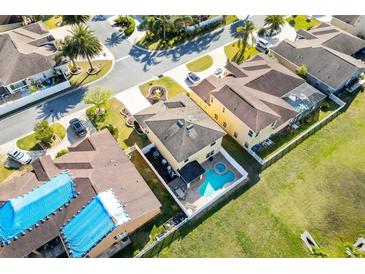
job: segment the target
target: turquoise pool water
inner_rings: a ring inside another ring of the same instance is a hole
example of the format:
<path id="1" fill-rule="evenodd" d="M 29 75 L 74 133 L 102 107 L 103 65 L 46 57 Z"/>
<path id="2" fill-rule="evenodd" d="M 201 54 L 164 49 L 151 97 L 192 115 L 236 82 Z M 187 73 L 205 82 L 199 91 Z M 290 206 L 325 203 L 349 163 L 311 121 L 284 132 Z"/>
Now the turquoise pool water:
<path id="1" fill-rule="evenodd" d="M 234 173 L 228 170 L 227 172 L 221 175 L 217 174 L 214 170 L 210 169 L 208 169 L 205 174 L 205 180 L 203 184 L 199 187 L 198 191 L 201 196 L 207 197 L 211 195 L 216 191 L 222 188 L 225 184 L 230 182 L 233 181 L 234 177 Z"/>

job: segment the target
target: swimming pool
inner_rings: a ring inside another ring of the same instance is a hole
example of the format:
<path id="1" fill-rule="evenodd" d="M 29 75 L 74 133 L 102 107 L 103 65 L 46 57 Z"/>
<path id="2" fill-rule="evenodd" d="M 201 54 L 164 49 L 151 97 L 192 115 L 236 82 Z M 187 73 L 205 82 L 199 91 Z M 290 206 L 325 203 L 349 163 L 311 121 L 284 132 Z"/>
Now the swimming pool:
<path id="1" fill-rule="evenodd" d="M 201 196 L 206 197 L 210 196 L 211 195 L 216 191 L 222 188 L 225 184 L 230 182 L 233 181 L 234 177 L 234 173 L 233 172 L 228 170 L 228 171 L 223 174 L 217 174 L 214 170 L 210 169 L 208 169 L 205 174 L 205 180 L 203 184 L 199 187 L 198 191 Z"/>

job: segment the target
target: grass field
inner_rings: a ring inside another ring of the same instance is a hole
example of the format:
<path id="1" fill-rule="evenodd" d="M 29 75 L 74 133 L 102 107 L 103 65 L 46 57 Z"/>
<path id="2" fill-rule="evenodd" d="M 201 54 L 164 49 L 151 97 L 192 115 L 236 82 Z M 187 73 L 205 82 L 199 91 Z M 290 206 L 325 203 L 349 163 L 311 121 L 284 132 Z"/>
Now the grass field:
<path id="1" fill-rule="evenodd" d="M 167 90 L 167 95 L 169 99 L 181 93 L 186 93 L 186 90 L 176 82 L 173 78 L 166 76 L 159 79 L 149 81 L 139 87 L 140 90 L 145 97 L 149 96 L 148 95 L 149 90 L 152 86 L 159 85 L 164 86 Z"/>
<path id="2" fill-rule="evenodd" d="M 240 65 L 243 61 L 255 56 L 255 55 L 259 54 L 259 51 L 253 46 L 247 46 L 246 49 L 242 55 L 242 46 L 239 40 L 224 47 L 224 50 L 228 60 L 234 62 Z"/>
<path id="3" fill-rule="evenodd" d="M 42 147 L 39 145 L 34 133 L 31 134 L 26 136 L 18 140 L 17 141 L 17 145 L 20 149 L 29 151 L 42 150 Z M 54 132 L 61 140 L 65 137 L 66 133 L 66 131 L 64 127 L 60 124 L 56 123 L 51 125 L 51 127 L 54 131 Z"/>
<path id="4" fill-rule="evenodd" d="M 205 70 L 212 66 L 213 62 L 213 58 L 209 55 L 205 55 L 205 56 L 199 58 L 191 62 L 186 65 L 189 70 L 193 72 L 200 72 Z"/>
<path id="5" fill-rule="evenodd" d="M 75 63 L 82 68 L 82 72 L 80 74 L 76 75 L 70 75 L 68 79 L 70 81 L 71 85 L 75 87 L 76 86 L 84 85 L 99 79 L 102 77 L 111 69 L 112 65 L 112 61 L 110 60 L 99 60 L 95 61 L 92 61 L 93 66 L 98 68 L 101 69 L 97 74 L 93 75 L 91 75 L 87 74 L 87 69 L 90 67 L 88 62 L 87 61 L 77 62 Z"/>
<path id="6" fill-rule="evenodd" d="M 355 241 L 364 232 L 365 216 L 365 137 L 365 94 L 360 92 L 346 111 L 330 123 L 300 144 L 283 158 L 260 174 L 256 184 L 245 192 L 239 193 L 228 203 L 208 213 L 206 217 L 186 226 L 181 232 L 181 238 L 173 243 L 159 255 L 163 257 L 311 257 L 303 245 L 299 235 L 307 229 L 324 251 L 331 257 L 344 257 L 344 243 Z M 235 150 L 234 157 L 247 169 L 247 154 L 228 143 L 228 148 Z"/>
<path id="7" fill-rule="evenodd" d="M 308 22 L 307 19 L 308 16 L 302 15 L 298 15 L 296 16 L 291 16 L 287 18 L 288 23 L 296 29 L 296 31 L 300 30 L 301 29 L 308 30 L 320 24 L 320 23 L 317 19 L 313 18 Z"/>

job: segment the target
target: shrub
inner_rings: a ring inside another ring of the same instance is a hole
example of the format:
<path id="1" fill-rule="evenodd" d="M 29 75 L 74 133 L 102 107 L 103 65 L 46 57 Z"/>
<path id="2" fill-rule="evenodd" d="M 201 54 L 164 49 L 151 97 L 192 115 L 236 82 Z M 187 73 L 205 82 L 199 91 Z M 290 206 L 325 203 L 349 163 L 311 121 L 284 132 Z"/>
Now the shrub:
<path id="1" fill-rule="evenodd" d="M 107 128 L 108 130 L 114 138 L 116 140 L 118 140 L 119 135 L 119 131 L 118 128 L 113 126 L 114 125 L 109 124 L 105 124 L 100 127 L 100 130 Z"/>
<path id="2" fill-rule="evenodd" d="M 302 64 L 304 65 L 302 65 L 299 67 L 298 67 L 296 71 L 297 71 L 297 74 L 304 78 L 305 78 L 308 70 L 306 65 Z"/>
<path id="3" fill-rule="evenodd" d="M 105 121 L 105 113 L 102 115 L 97 115 L 96 112 L 96 106 L 89 108 L 86 111 L 86 113 L 88 117 L 91 121 L 95 127 L 96 127 L 98 123 L 101 123 Z"/>
<path id="4" fill-rule="evenodd" d="M 321 110 L 324 112 L 326 112 L 330 109 L 330 105 L 329 102 L 325 101 L 327 102 L 323 102 L 321 106 Z"/>
<path id="5" fill-rule="evenodd" d="M 127 36 L 129 36 L 134 32 L 135 28 L 135 22 L 133 18 L 129 17 L 128 18 L 129 22 L 129 26 L 124 30 L 124 34 Z"/>
<path id="6" fill-rule="evenodd" d="M 260 28 L 258 31 L 258 35 L 261 36 L 263 36 L 266 30 L 265 28 Z"/>
<path id="7" fill-rule="evenodd" d="M 57 152 L 56 157 L 57 158 L 58 158 L 68 153 L 69 152 L 67 148 L 65 148 Z"/>
<path id="8" fill-rule="evenodd" d="M 313 247 L 313 256 L 320 258 L 325 258 L 329 256 L 320 248 L 318 247 Z"/>
<path id="9" fill-rule="evenodd" d="M 289 22 L 289 24 L 293 27 L 294 27 L 296 22 L 295 21 L 294 19 L 290 19 Z"/>
<path id="10" fill-rule="evenodd" d="M 364 73 L 360 75 L 360 80 L 364 80 L 365 78 L 365 74 Z"/>
<path id="11" fill-rule="evenodd" d="M 128 24 L 129 24 L 128 16 L 124 16 L 120 15 L 118 17 L 114 19 L 114 21 L 116 25 L 129 26 Z"/>
<path id="12" fill-rule="evenodd" d="M 35 135 L 36 140 L 40 141 L 46 144 L 47 144 L 51 143 L 54 135 L 54 131 L 53 130 L 50 126 L 48 121 L 47 120 L 43 120 L 43 121 L 36 123 L 34 127 Z"/>

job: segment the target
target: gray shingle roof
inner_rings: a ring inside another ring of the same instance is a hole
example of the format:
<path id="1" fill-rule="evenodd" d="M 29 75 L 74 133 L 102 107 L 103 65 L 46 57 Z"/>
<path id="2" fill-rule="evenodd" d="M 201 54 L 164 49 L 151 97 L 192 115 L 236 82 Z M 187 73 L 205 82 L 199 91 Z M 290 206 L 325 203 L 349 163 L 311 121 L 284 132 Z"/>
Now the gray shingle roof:
<path id="1" fill-rule="evenodd" d="M 334 15 L 333 17 L 337 18 L 337 19 L 353 26 L 354 26 L 356 22 L 360 15 Z"/>
<path id="2" fill-rule="evenodd" d="M 161 101 L 142 111 L 133 116 L 143 128 L 153 132 L 178 162 L 183 161 L 203 148 L 223 137 L 226 133 L 202 110 L 184 94 L 173 97 L 169 102 L 182 102 L 184 106 L 173 108 L 168 108 L 165 103 Z M 193 126 L 189 130 L 188 126 Z"/>

